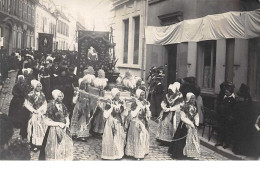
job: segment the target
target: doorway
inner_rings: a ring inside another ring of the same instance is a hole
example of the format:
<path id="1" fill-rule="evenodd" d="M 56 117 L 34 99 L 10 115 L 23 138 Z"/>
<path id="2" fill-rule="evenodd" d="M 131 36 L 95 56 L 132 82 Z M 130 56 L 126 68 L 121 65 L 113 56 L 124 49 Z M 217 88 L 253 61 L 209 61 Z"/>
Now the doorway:
<path id="1" fill-rule="evenodd" d="M 10 24 L 6 24 L 4 30 L 4 47 L 7 51 L 9 56 L 10 52 L 11 54 L 12 48 L 12 44 L 11 40 L 12 28 L 8 25 Z"/>
<path id="2" fill-rule="evenodd" d="M 168 53 L 168 57 L 167 74 L 167 86 L 168 86 L 176 81 L 177 64 L 177 44 L 173 44 L 171 45 L 167 45 L 166 48 Z"/>

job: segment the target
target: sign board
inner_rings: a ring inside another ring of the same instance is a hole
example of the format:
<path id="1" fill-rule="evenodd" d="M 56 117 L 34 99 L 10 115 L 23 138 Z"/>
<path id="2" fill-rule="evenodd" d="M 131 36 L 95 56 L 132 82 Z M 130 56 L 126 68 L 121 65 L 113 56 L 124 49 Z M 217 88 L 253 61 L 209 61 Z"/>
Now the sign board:
<path id="1" fill-rule="evenodd" d="M 41 33 L 39 33 L 38 45 L 39 51 L 43 53 L 50 54 L 52 53 L 53 39 L 53 34 Z"/>

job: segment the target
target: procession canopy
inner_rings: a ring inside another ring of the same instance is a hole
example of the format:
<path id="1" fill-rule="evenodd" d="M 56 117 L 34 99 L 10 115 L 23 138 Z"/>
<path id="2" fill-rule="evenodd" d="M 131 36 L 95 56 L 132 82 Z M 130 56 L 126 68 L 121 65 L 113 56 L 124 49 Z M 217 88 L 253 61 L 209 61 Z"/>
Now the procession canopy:
<path id="1" fill-rule="evenodd" d="M 158 27 L 152 26 L 147 26 L 145 29 L 146 44 L 164 45 L 185 42 L 197 42 L 207 40 L 212 40 L 233 38 L 237 38 L 246 39 L 258 37 L 260 36 L 260 9 L 256 10 L 247 12 L 229 12 L 220 14 L 210 15 L 200 18 L 188 20 L 183 21 L 169 26 Z"/>

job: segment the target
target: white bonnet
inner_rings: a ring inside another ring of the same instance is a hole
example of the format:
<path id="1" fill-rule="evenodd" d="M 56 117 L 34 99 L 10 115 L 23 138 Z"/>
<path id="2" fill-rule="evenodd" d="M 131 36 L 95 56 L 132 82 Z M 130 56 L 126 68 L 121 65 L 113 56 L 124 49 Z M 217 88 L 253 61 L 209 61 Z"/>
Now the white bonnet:
<path id="1" fill-rule="evenodd" d="M 111 91 L 112 96 L 113 98 L 119 93 L 120 93 L 119 89 L 117 88 L 113 88 Z"/>

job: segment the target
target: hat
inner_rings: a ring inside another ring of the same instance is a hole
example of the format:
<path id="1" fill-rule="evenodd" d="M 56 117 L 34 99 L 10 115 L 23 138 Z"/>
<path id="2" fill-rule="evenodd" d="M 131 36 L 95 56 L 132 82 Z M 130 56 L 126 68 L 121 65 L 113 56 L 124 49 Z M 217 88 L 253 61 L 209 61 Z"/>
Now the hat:
<path id="1" fill-rule="evenodd" d="M 175 93 L 177 89 L 178 92 L 180 88 L 180 83 L 178 82 L 173 83 L 175 84 L 170 84 L 168 88 L 168 89 L 173 90 L 171 91 Z"/>
<path id="2" fill-rule="evenodd" d="M 20 79 L 24 79 L 24 75 L 18 75 L 18 81 Z"/>
<path id="3" fill-rule="evenodd" d="M 38 84 L 42 84 L 40 82 L 36 80 L 32 80 L 31 82 L 31 86 L 35 89 L 36 88 Z"/>
<path id="4" fill-rule="evenodd" d="M 62 94 L 63 94 L 60 90 L 56 89 L 52 91 L 52 95 L 55 101 L 61 93 Z"/>
<path id="5" fill-rule="evenodd" d="M 187 102 L 189 102 L 191 97 L 194 96 L 194 97 L 196 96 L 192 93 L 190 92 L 189 91 L 186 95 Z"/>

